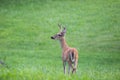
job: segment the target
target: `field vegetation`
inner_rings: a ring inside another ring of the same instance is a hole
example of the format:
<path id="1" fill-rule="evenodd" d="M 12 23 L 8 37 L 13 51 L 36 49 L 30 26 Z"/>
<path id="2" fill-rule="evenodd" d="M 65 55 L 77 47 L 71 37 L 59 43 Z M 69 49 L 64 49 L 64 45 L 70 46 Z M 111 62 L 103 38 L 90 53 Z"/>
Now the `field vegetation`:
<path id="1" fill-rule="evenodd" d="M 120 8 L 120 0 L 0 0 L 0 80 L 120 80 Z M 50 37 L 59 31 L 57 24 L 59 23 L 63 24 L 67 28 L 66 39 L 68 44 L 73 47 L 77 48 L 79 52 L 79 56 L 78 69 L 76 74 L 72 75 L 63 75 L 63 69 L 61 57 L 61 50 L 59 42 L 51 40 Z"/>

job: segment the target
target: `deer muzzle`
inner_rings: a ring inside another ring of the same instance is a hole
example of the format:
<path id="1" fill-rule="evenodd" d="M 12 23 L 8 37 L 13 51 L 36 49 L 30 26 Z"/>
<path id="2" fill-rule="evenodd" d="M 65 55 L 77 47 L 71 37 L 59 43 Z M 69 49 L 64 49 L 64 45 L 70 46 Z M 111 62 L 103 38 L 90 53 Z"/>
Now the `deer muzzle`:
<path id="1" fill-rule="evenodd" d="M 52 35 L 51 39 L 55 39 Z"/>

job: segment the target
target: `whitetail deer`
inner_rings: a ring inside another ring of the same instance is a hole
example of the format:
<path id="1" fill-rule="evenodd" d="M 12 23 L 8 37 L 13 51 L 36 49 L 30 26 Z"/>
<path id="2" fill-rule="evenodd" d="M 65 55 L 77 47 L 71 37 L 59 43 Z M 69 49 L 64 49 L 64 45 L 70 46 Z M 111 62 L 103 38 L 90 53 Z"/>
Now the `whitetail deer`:
<path id="1" fill-rule="evenodd" d="M 66 42 L 65 37 L 64 37 L 66 32 L 66 28 L 64 27 L 62 30 L 62 26 L 58 24 L 58 25 L 60 28 L 60 32 L 51 37 L 51 39 L 58 40 L 59 40 L 62 48 L 62 58 L 64 70 L 64 73 L 66 73 L 66 62 L 68 62 L 68 67 L 69 65 L 68 71 L 68 75 L 70 72 L 71 67 L 72 69 L 72 73 L 75 73 L 77 68 L 78 60 L 78 52 L 76 48 L 72 48 L 68 46 Z"/>

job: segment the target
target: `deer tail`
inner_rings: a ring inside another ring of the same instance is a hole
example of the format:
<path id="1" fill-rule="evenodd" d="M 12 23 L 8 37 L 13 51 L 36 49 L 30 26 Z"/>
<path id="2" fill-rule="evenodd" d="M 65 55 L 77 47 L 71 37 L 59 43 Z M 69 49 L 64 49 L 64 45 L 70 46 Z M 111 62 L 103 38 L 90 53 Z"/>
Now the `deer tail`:
<path id="1" fill-rule="evenodd" d="M 75 62 L 75 56 L 74 52 L 70 52 L 69 57 L 72 63 Z"/>

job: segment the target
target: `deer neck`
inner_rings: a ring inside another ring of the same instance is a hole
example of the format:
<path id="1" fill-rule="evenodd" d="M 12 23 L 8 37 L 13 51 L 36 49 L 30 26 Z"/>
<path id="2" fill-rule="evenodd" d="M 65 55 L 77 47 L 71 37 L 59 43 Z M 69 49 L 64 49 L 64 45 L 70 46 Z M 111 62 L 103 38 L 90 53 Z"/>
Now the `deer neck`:
<path id="1" fill-rule="evenodd" d="M 61 45 L 62 51 L 66 50 L 68 47 L 68 46 L 64 37 L 60 39 L 60 43 Z"/>

